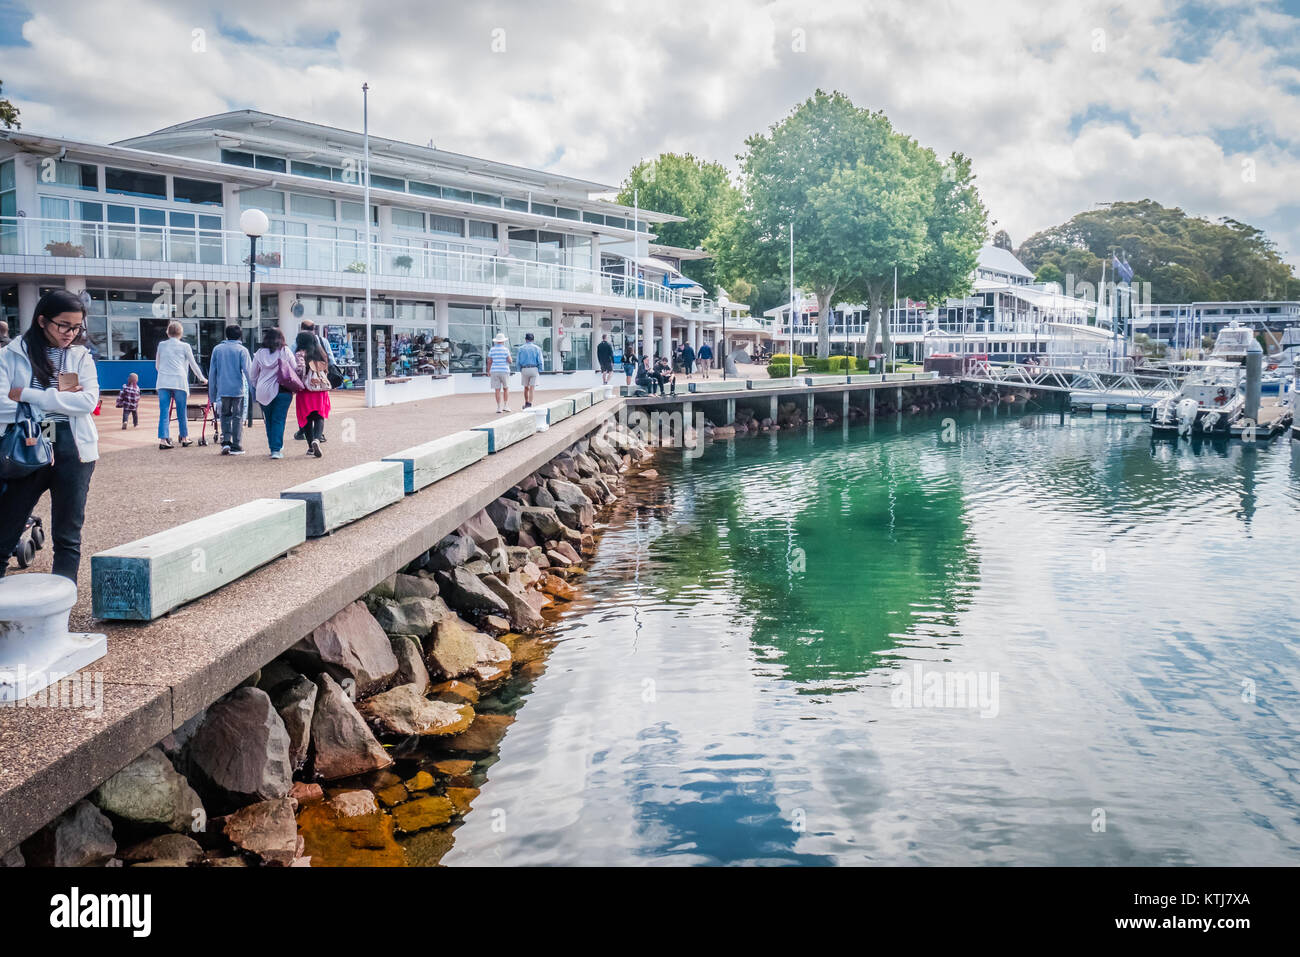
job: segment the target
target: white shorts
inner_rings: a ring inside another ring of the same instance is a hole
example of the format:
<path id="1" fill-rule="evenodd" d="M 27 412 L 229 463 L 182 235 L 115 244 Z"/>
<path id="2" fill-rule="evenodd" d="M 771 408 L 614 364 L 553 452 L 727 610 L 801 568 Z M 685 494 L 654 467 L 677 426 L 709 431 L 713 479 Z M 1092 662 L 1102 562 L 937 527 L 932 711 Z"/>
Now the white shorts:
<path id="1" fill-rule="evenodd" d="M 491 385 L 494 390 L 503 390 L 509 387 L 509 372 L 492 372 L 490 375 Z"/>
<path id="2" fill-rule="evenodd" d="M 535 386 L 539 376 L 539 370 L 535 367 L 528 367 L 520 370 L 521 382 L 524 388 Z"/>

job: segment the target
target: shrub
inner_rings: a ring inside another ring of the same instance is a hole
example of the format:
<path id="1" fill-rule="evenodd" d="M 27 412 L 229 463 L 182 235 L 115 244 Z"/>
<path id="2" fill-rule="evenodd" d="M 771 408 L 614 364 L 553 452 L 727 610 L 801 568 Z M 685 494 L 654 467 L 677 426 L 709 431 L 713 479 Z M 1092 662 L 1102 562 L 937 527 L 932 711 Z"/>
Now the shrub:
<path id="1" fill-rule="evenodd" d="M 802 356 L 792 356 L 788 354 L 772 354 L 767 367 L 769 378 L 787 378 L 798 372 L 805 361 Z M 793 374 L 792 370 L 792 359 L 793 361 Z"/>
<path id="2" fill-rule="evenodd" d="M 856 357 L 839 355 L 840 356 L 832 356 L 827 360 L 828 366 L 827 371 L 831 373 L 843 373 L 855 371 L 857 367 L 857 362 Z"/>

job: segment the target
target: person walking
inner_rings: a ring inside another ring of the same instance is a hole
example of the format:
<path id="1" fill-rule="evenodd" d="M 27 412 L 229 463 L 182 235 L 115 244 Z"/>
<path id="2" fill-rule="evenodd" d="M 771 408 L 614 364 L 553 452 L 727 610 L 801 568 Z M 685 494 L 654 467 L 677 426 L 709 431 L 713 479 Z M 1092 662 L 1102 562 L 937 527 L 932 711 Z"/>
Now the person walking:
<path id="1" fill-rule="evenodd" d="M 681 359 L 683 370 L 688 379 L 691 377 L 696 356 L 695 351 L 688 341 L 683 347 L 681 354 Z"/>
<path id="2" fill-rule="evenodd" d="M 282 459 L 284 431 L 289 405 L 295 392 L 301 391 L 304 387 L 296 372 L 296 357 L 286 346 L 283 334 L 277 326 L 264 329 L 260 348 L 254 353 L 252 361 L 254 395 L 262 410 L 271 459 Z"/>
<path id="3" fill-rule="evenodd" d="M 214 348 L 209 364 L 209 399 L 216 413 L 220 415 L 221 455 L 244 455 L 243 434 L 246 395 L 254 378 L 251 357 L 242 342 L 242 329 L 238 324 L 230 323 L 224 329 L 225 340 Z"/>
<path id="4" fill-rule="evenodd" d="M 612 345 L 608 341 L 608 335 L 602 334 L 600 342 L 597 347 L 597 358 L 602 378 L 602 383 L 608 386 L 613 370 L 614 357 Z"/>
<path id="5" fill-rule="evenodd" d="M 327 339 L 321 335 L 313 320 L 309 318 L 305 318 L 300 321 L 299 330 L 309 332 L 315 335 L 330 365 L 334 363 L 333 351 Z M 297 440 L 305 440 L 305 430 L 300 428 L 293 437 Z M 319 441 L 323 443 L 327 440 L 323 433 L 323 424 Z"/>
<path id="6" fill-rule="evenodd" d="M 138 427 L 138 406 L 141 392 L 138 383 L 138 374 L 130 373 L 126 382 L 118 394 L 114 405 L 122 410 L 122 431 L 127 428 L 128 418 L 131 422 L 132 427 Z"/>
<path id="7" fill-rule="evenodd" d="M 488 361 L 488 368 L 491 384 L 496 396 L 498 414 L 512 411 L 508 406 L 508 397 L 511 356 L 507 345 L 508 339 L 504 333 L 499 333 L 493 337 L 493 345 L 489 352 Z"/>
<path id="8" fill-rule="evenodd" d="M 295 370 L 304 387 L 295 397 L 295 406 L 298 422 L 308 444 L 307 454 L 321 458 L 320 437 L 331 410 L 328 355 L 313 332 L 304 330 L 297 335 L 295 355 Z"/>
<path id="9" fill-rule="evenodd" d="M 0 578 L 5 574 L 8 558 L 25 530 L 27 521 L 45 491 L 50 493 L 54 573 L 77 582 L 81 553 L 81 534 L 89 486 L 98 456 L 98 434 L 92 415 L 100 400 L 96 365 L 84 343 L 86 313 L 81 298 L 65 290 L 52 290 L 38 300 L 30 328 L 0 351 L 0 424 L 9 429 L 20 418 L 35 417 L 47 434 L 52 431 L 53 461 L 26 474 L 6 480 L 0 498 Z"/>
<path id="10" fill-rule="evenodd" d="M 158 427 L 159 450 L 169 450 L 174 448 L 170 436 L 170 417 L 173 404 L 177 407 L 179 441 L 183 448 L 192 444 L 188 437 L 187 406 L 189 387 L 188 373 L 191 368 L 201 384 L 208 384 L 194 356 L 191 346 L 182 339 L 183 327 L 179 321 L 173 320 L 167 326 L 167 339 L 158 344 L 156 352 L 157 388 L 160 415 Z"/>
<path id="11" fill-rule="evenodd" d="M 534 342 L 534 335 L 531 331 L 525 334 L 525 344 L 518 349 L 517 360 L 525 400 L 522 408 L 527 409 L 532 406 L 533 400 L 542 362 L 542 351 Z"/>
<path id="12" fill-rule="evenodd" d="M 711 346 L 706 341 L 701 345 L 696 356 L 698 361 L 702 377 L 707 379 L 712 365 L 713 353 Z"/>
<path id="13" fill-rule="evenodd" d="M 629 340 L 625 345 L 623 353 L 623 370 L 626 380 L 625 385 L 629 388 L 631 388 L 638 370 L 638 365 L 632 344 Z"/>

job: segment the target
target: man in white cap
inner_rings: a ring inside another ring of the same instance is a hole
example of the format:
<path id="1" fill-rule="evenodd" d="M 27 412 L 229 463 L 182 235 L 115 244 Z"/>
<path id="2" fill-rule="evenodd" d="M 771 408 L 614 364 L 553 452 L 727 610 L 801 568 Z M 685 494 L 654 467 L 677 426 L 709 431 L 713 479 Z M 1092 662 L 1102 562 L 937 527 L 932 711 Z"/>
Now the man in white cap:
<path id="1" fill-rule="evenodd" d="M 488 369 L 492 387 L 495 393 L 498 414 L 512 410 L 507 406 L 511 357 L 507 344 L 508 340 L 504 333 L 499 333 L 493 337 L 493 345 L 489 352 L 488 361 Z"/>

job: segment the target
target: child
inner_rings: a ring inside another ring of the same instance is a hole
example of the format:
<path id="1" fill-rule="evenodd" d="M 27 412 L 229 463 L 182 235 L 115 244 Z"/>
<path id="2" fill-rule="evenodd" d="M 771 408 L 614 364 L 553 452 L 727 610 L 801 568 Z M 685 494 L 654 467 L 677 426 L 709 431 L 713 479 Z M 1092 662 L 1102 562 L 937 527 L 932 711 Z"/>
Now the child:
<path id="1" fill-rule="evenodd" d="M 138 426 L 138 407 L 140 396 L 140 389 L 138 385 L 138 377 L 137 373 L 130 373 L 127 382 L 120 391 L 115 402 L 116 407 L 122 409 L 122 429 L 126 430 L 129 417 L 133 427 Z"/>

